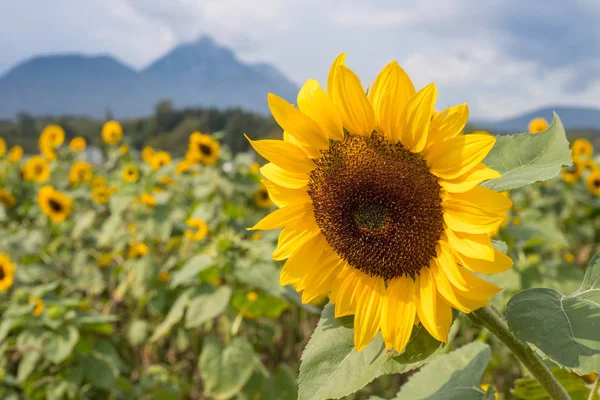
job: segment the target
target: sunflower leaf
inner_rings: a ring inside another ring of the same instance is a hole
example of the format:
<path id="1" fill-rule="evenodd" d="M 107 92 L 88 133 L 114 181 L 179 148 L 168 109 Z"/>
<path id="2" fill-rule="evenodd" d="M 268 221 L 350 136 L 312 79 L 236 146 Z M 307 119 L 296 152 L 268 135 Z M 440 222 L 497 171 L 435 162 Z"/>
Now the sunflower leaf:
<path id="1" fill-rule="evenodd" d="M 569 372 L 559 368 L 552 368 L 551 372 L 571 397 L 574 400 L 587 400 L 590 390 L 581 378 Z M 516 399 L 523 400 L 551 400 L 546 390 L 540 385 L 538 381 L 531 377 L 525 377 L 520 379 L 516 380 L 513 394 Z"/>
<path id="2" fill-rule="evenodd" d="M 571 154 L 563 125 L 557 114 L 555 112 L 553 122 L 546 131 L 536 134 L 523 133 L 514 135 L 498 136 L 496 143 L 483 162 L 489 167 L 501 173 L 502 177 L 485 182 L 482 186 L 498 191 L 510 190 L 525 186 L 540 181 L 549 180 L 558 174 L 562 166 L 571 165 Z"/>
<path id="3" fill-rule="evenodd" d="M 386 351 L 380 333 L 363 351 L 357 352 L 354 347 L 353 317 L 334 318 L 334 306 L 328 303 L 323 311 L 318 325 L 304 351 L 300 368 L 299 387 L 299 400 L 311 400 L 339 398 L 355 392 L 380 376 L 395 373 L 402 373 L 419 367 L 437 356 L 445 347 L 431 336 L 425 329 L 415 328 L 405 351 L 400 354 Z"/>
<path id="4" fill-rule="evenodd" d="M 397 395 L 396 400 L 416 399 L 427 400 L 441 399 L 448 400 L 483 400 L 486 393 L 481 389 L 480 384 L 481 377 L 490 360 L 491 354 L 489 346 L 481 342 L 472 342 L 448 354 L 441 356 L 425 366 L 410 378 Z"/>
<path id="5" fill-rule="evenodd" d="M 600 372 L 600 337 L 598 333 L 600 329 L 600 252 L 593 257 L 588 266 L 581 287 L 571 295 L 566 296 L 555 290 L 546 288 L 536 288 L 525 290 L 512 297 L 507 306 L 506 316 L 510 328 L 518 338 L 529 344 L 533 348 L 564 368 L 582 375 L 594 372 Z"/>

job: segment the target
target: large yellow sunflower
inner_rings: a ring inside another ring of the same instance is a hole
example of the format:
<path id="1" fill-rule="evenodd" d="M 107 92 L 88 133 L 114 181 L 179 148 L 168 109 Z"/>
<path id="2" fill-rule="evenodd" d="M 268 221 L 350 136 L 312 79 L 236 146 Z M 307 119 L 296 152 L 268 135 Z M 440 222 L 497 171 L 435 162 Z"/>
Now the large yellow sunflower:
<path id="1" fill-rule="evenodd" d="M 46 181 L 50 178 L 50 167 L 48 163 L 45 159 L 38 155 L 30 157 L 22 167 L 22 171 L 24 179 L 28 181 L 32 181 L 38 183 L 42 183 Z"/>
<path id="2" fill-rule="evenodd" d="M 54 222 L 60 223 L 65 221 L 70 215 L 72 213 L 73 205 L 72 199 L 65 194 L 55 189 L 52 186 L 48 185 L 41 188 L 38 193 L 38 202 L 43 213 L 49 217 Z"/>
<path id="3" fill-rule="evenodd" d="M 119 122 L 112 120 L 106 122 L 103 126 L 101 131 L 102 137 L 105 143 L 110 144 L 115 144 L 120 142 L 122 138 L 123 132 L 122 127 Z"/>
<path id="4" fill-rule="evenodd" d="M 8 289 L 13 285 L 14 279 L 15 265 L 11 261 L 10 257 L 4 253 L 0 253 L 0 291 L 4 291 Z"/>
<path id="5" fill-rule="evenodd" d="M 462 134 L 468 115 L 467 105 L 461 105 L 444 110 L 432 119 L 437 90 L 433 83 L 416 92 L 410 79 L 396 62 L 389 63 L 376 78 L 367 95 L 359 79 L 345 64 L 342 53 L 331 66 L 326 93 L 315 80 L 308 80 L 298 94 L 299 109 L 273 94 L 269 94 L 269 106 L 276 121 L 284 130 L 283 140 L 250 141 L 254 148 L 270 162 L 261 168 L 270 197 L 279 208 L 250 229 L 282 229 L 273 259 L 287 259 L 281 273 L 281 284 L 292 284 L 301 294 L 305 304 L 326 293 L 335 305 L 335 317 L 354 315 L 354 343 L 357 350 L 362 349 L 381 331 L 387 349 L 404 350 L 415 323 L 420 322 L 438 341 L 447 342 L 454 308 L 467 313 L 489 304 L 486 300 L 502 289 L 470 273 L 499 273 L 511 267 L 513 260 L 493 248 L 490 235 L 497 230 L 512 203 L 506 196 L 476 185 L 501 175 L 481 163 L 496 141 L 492 135 Z"/>

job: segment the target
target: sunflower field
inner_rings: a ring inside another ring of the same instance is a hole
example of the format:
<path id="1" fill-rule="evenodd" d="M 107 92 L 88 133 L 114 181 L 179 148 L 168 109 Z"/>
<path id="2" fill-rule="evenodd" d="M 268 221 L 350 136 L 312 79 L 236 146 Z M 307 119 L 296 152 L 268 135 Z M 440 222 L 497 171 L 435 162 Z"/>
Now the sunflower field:
<path id="1" fill-rule="evenodd" d="M 102 128 L 102 158 L 95 159 L 83 137 L 68 137 L 60 125 L 49 125 L 40 133 L 38 153 L 26 154 L 18 144 L 9 148 L 0 140 L 0 399 L 167 399 L 308 400 L 331 399 L 540 399 L 600 400 L 600 172 L 591 142 L 581 138 L 569 143 L 558 114 L 551 123 L 537 118 L 515 135 L 496 135 L 486 131 L 465 132 L 469 109 L 464 104 L 436 112 L 437 88 L 432 84 L 417 91 L 405 71 L 393 61 L 384 68 L 367 92 L 341 55 L 333 63 L 325 89 L 311 79 L 300 89 L 296 107 L 272 93 L 268 99 L 272 114 L 283 133 L 282 140 L 257 140 L 249 130 L 246 137 L 256 152 L 234 152 L 220 142 L 222 132 L 190 132 L 183 158 L 153 147 L 134 148 L 119 121 L 107 121 Z"/>

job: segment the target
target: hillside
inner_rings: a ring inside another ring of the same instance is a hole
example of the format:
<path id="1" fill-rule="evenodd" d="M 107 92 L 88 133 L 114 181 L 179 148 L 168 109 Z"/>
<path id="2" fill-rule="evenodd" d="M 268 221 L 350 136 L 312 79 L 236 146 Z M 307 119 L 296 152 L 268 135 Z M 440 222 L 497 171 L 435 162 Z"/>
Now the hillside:
<path id="1" fill-rule="evenodd" d="M 501 133 L 507 133 L 522 132 L 526 130 L 529 122 L 534 118 L 538 117 L 542 117 L 546 119 L 550 122 L 553 117 L 553 112 L 556 112 L 560 117 L 566 129 L 580 129 L 578 130 L 593 129 L 600 130 L 600 109 L 585 107 L 559 106 L 551 106 L 524 113 L 513 118 L 496 121 L 489 121 L 475 120 L 471 123 L 479 128 Z"/>

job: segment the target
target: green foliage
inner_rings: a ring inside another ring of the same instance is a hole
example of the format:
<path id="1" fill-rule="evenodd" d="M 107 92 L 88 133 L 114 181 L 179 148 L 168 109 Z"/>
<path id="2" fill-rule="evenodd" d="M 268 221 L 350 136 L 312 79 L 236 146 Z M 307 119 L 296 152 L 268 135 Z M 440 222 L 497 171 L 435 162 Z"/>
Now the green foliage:
<path id="1" fill-rule="evenodd" d="M 587 400 L 590 392 L 590 390 L 582 379 L 576 375 L 564 370 L 557 368 L 553 368 L 552 373 L 560 383 L 567 391 L 573 400 Z M 516 399 L 523 400 L 551 400 L 551 398 L 542 386 L 534 379 L 530 377 L 526 377 L 516 381 L 513 394 Z"/>

